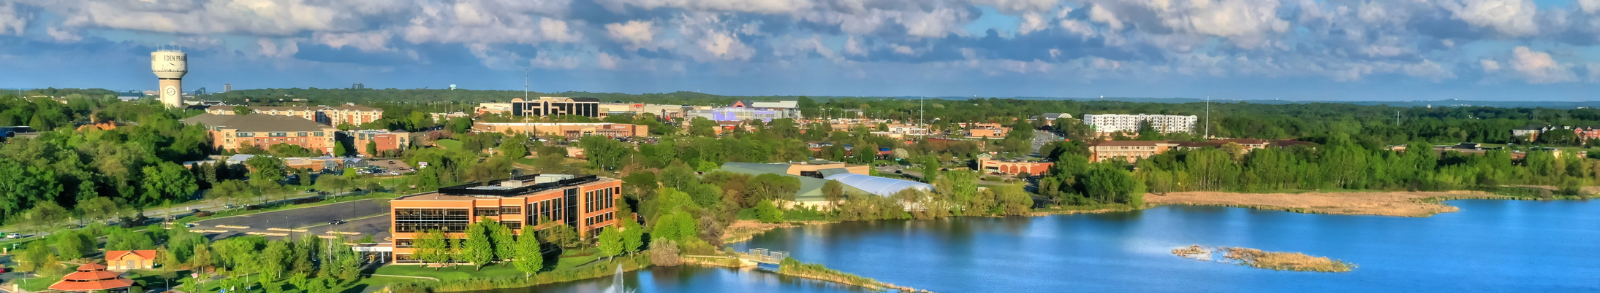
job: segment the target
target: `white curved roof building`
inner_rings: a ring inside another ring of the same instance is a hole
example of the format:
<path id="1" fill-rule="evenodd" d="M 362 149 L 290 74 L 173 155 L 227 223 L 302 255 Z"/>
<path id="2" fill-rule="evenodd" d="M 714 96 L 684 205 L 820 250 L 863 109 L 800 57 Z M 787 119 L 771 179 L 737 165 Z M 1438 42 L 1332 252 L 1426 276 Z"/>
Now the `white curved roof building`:
<path id="1" fill-rule="evenodd" d="M 933 185 L 912 181 L 879 177 L 850 173 L 842 173 L 828 176 L 822 179 L 829 180 L 836 180 L 843 184 L 874 194 L 882 196 L 890 196 L 904 189 L 913 188 L 921 189 L 925 191 L 932 191 Z"/>

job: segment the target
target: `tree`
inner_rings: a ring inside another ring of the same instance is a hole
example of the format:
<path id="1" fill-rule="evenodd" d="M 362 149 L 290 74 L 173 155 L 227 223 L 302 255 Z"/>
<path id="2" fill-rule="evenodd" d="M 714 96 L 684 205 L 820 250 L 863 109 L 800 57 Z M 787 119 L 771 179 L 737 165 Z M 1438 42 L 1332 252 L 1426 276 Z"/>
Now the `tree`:
<path id="1" fill-rule="evenodd" d="M 196 243 L 193 249 L 193 254 L 189 260 L 189 265 L 196 270 L 203 271 L 214 264 L 214 261 L 211 255 L 210 245 L 206 243 Z"/>
<path id="2" fill-rule="evenodd" d="M 621 254 L 624 250 L 622 237 L 618 232 L 615 226 L 605 226 L 598 237 L 598 246 L 602 254 L 608 257 L 613 257 Z"/>
<path id="3" fill-rule="evenodd" d="M 691 119 L 689 133 L 691 136 L 710 137 L 715 137 L 716 131 L 717 122 L 698 116 Z"/>
<path id="4" fill-rule="evenodd" d="M 698 232 L 696 222 L 689 213 L 680 211 L 668 213 L 662 215 L 657 218 L 653 233 L 651 233 L 653 238 L 652 242 L 663 240 L 686 241 L 698 237 Z"/>
<path id="5" fill-rule="evenodd" d="M 490 237 L 494 248 L 496 259 L 502 261 L 503 267 L 510 260 L 515 258 L 516 252 L 516 244 L 513 235 L 513 230 L 504 225 L 494 225 L 490 227 Z"/>
<path id="6" fill-rule="evenodd" d="M 843 199 L 844 193 L 843 184 L 835 180 L 829 180 L 824 185 L 822 190 L 826 198 L 829 202 L 831 206 L 837 206 L 839 200 Z"/>
<path id="7" fill-rule="evenodd" d="M 117 204 L 109 198 L 96 196 L 86 201 L 79 202 L 76 208 L 83 217 L 95 222 L 105 219 L 113 217 L 117 214 L 118 210 Z"/>
<path id="8" fill-rule="evenodd" d="M 925 183 L 933 183 L 938 178 L 940 170 L 940 162 L 933 156 L 924 156 L 922 162 L 922 178 Z"/>
<path id="9" fill-rule="evenodd" d="M 92 252 L 95 242 L 91 236 L 86 235 L 87 231 L 69 230 L 64 230 L 50 236 L 56 250 L 56 254 L 60 260 L 73 261 L 84 257 L 87 252 Z"/>
<path id="10" fill-rule="evenodd" d="M 257 155 L 246 160 L 245 163 L 251 171 L 250 178 L 253 181 L 262 181 L 277 182 L 283 180 L 286 176 L 287 169 L 282 160 L 275 157 Z"/>
<path id="11" fill-rule="evenodd" d="M 620 219 L 624 224 L 622 234 L 623 247 L 626 253 L 637 253 L 643 244 L 643 228 L 638 223 L 631 218 Z"/>
<path id="12" fill-rule="evenodd" d="M 314 184 L 313 177 L 309 169 L 296 169 L 296 176 L 299 180 L 299 185 L 308 187 Z"/>
<path id="13" fill-rule="evenodd" d="M 379 156 L 377 147 L 376 140 L 369 140 L 364 147 L 366 153 L 370 156 L 375 157 Z"/>
<path id="14" fill-rule="evenodd" d="M 169 162 L 162 162 L 154 166 L 144 167 L 143 172 L 146 177 L 143 181 L 144 195 L 141 202 L 148 203 L 157 203 L 163 200 L 184 200 L 198 190 L 198 186 L 192 173 L 180 165 Z"/>
<path id="15" fill-rule="evenodd" d="M 447 251 L 449 249 L 447 236 L 441 230 L 431 230 L 422 234 L 420 238 L 414 241 L 414 246 L 416 247 L 414 256 L 425 263 L 433 263 L 442 265 L 450 261 L 451 252 Z"/>
<path id="16" fill-rule="evenodd" d="M 333 156 L 340 157 L 344 156 L 350 153 L 350 149 L 341 141 L 336 141 L 334 152 Z"/>
<path id="17" fill-rule="evenodd" d="M 252 198 L 258 195 L 257 193 L 258 189 L 251 188 L 248 183 L 238 180 L 231 179 L 225 180 L 213 186 L 213 188 L 207 191 L 205 195 L 208 200 L 223 200 L 231 204 L 233 199 L 248 198 Z"/>
<path id="18" fill-rule="evenodd" d="M 571 226 L 564 223 L 546 229 L 544 237 L 559 246 L 566 248 L 576 247 L 580 241 L 579 237 L 575 229 Z"/>
<path id="19" fill-rule="evenodd" d="M 36 232 L 47 230 L 58 225 L 67 220 L 70 214 L 66 209 L 57 204 L 53 201 L 46 200 L 39 203 L 33 208 L 26 213 L 26 222 L 34 228 Z"/>
<path id="20" fill-rule="evenodd" d="M 466 233 L 465 247 L 462 248 L 463 260 L 471 263 L 475 265 L 475 269 L 481 271 L 481 268 L 486 265 L 494 259 L 494 247 L 489 235 L 490 229 L 489 225 L 500 225 L 489 217 L 484 217 L 479 222 L 468 225 Z"/>
<path id="21" fill-rule="evenodd" d="M 603 136 L 592 135 L 581 138 L 578 144 L 584 151 L 585 156 L 593 166 L 601 168 L 605 170 L 616 170 L 621 167 L 624 158 L 628 156 L 632 150 L 631 146 L 616 140 Z"/>
<path id="22" fill-rule="evenodd" d="M 513 262 L 516 269 L 523 272 L 530 278 L 543 268 L 543 256 L 540 242 L 534 233 L 525 233 L 521 236 L 517 237 L 516 246 L 516 254 Z"/>
<path id="23" fill-rule="evenodd" d="M 776 223 L 784 221 L 783 216 L 783 212 L 776 207 L 770 200 L 766 200 L 759 203 L 754 207 L 758 218 L 762 223 Z"/>
<path id="24" fill-rule="evenodd" d="M 344 177 L 336 176 L 325 176 L 316 182 L 316 188 L 320 190 L 332 192 L 335 197 L 345 189 L 350 187 L 350 181 Z"/>
<path id="25" fill-rule="evenodd" d="M 251 109 L 247 106 L 243 105 L 237 105 L 232 108 L 232 110 L 235 115 L 247 115 L 251 113 Z"/>
<path id="26" fill-rule="evenodd" d="M 261 277 L 267 281 L 277 281 L 287 269 L 287 265 L 288 259 L 293 253 L 288 242 L 282 241 L 273 241 L 268 243 L 266 247 L 262 252 L 258 261 L 261 267 Z"/>
<path id="27" fill-rule="evenodd" d="M 677 242 L 672 240 L 653 240 L 650 245 L 649 254 L 652 264 L 659 266 L 676 266 L 682 263 L 678 255 L 680 252 Z"/>

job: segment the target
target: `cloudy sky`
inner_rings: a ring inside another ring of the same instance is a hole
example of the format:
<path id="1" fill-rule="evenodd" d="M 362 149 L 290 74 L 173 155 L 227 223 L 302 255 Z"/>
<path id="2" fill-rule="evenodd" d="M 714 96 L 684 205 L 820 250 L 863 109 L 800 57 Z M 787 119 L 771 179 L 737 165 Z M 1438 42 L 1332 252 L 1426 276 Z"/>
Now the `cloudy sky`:
<path id="1" fill-rule="evenodd" d="M 1078 0 L 122 0 L 0 0 L 0 88 L 99 87 L 120 90 L 156 88 L 147 53 L 162 46 L 180 47 L 190 55 L 187 89 L 290 87 L 339 88 L 360 82 L 371 88 L 421 88 L 522 89 L 523 69 L 532 70 L 532 88 L 539 91 L 666 92 L 678 90 L 740 95 L 884 95 L 1080 97 L 1109 96 L 1311 100 L 1427 100 L 1438 99 L 1586 101 L 1600 99 L 1600 0 Z"/>

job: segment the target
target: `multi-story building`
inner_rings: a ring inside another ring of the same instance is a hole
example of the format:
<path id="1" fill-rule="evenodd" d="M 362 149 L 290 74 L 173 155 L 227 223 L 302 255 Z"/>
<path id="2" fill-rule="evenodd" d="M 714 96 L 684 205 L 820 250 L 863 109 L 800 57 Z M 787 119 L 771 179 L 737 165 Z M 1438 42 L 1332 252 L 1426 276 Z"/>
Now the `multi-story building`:
<path id="1" fill-rule="evenodd" d="M 1091 161 L 1096 162 L 1109 159 L 1121 159 L 1132 162 L 1152 156 L 1163 153 L 1178 146 L 1178 144 L 1165 141 L 1098 141 L 1089 144 L 1090 154 Z"/>
<path id="2" fill-rule="evenodd" d="M 333 153 L 338 129 L 296 117 L 257 114 L 241 115 L 224 115 L 202 114 L 181 120 L 186 124 L 203 124 L 209 132 L 215 147 L 225 150 L 235 150 L 246 145 L 254 145 L 263 149 L 267 149 L 276 144 L 292 144 L 308 149 L 325 153 Z"/>
<path id="3" fill-rule="evenodd" d="M 1218 148 L 1230 143 L 1238 144 L 1243 147 L 1247 152 L 1268 147 L 1270 143 L 1269 141 L 1257 139 L 1216 139 L 1203 142 L 1175 142 L 1178 149 L 1196 149 L 1206 147 Z"/>
<path id="4" fill-rule="evenodd" d="M 619 219 L 631 219 L 632 215 L 618 215 L 614 204 L 621 199 L 621 181 L 592 175 L 579 177 L 561 174 L 539 174 L 514 177 L 510 179 L 440 188 L 437 192 L 403 197 L 390 201 L 393 244 L 393 260 L 398 263 L 416 263 L 414 242 L 424 233 L 438 229 L 454 239 L 463 239 L 468 225 L 489 218 L 497 221 L 519 235 L 564 224 L 574 227 L 582 238 L 597 235 L 600 229 L 616 224 Z"/>
<path id="5" fill-rule="evenodd" d="M 617 115 L 624 114 L 640 115 L 645 114 L 652 114 L 657 117 L 671 119 L 679 119 L 683 118 L 686 112 L 686 106 L 680 105 L 648 104 L 638 103 L 602 103 L 599 107 L 601 116 Z"/>
<path id="6" fill-rule="evenodd" d="M 353 143 L 350 147 L 355 149 L 359 153 L 368 157 L 374 157 L 383 154 L 391 154 L 395 151 L 405 149 L 409 144 L 409 132 L 398 130 L 394 131 L 386 130 L 356 130 L 347 132 Z M 370 151 L 367 146 L 370 144 L 374 146 Z"/>
<path id="7" fill-rule="evenodd" d="M 1198 116 L 1190 115 L 1158 115 L 1138 114 L 1134 115 L 1120 114 L 1087 114 L 1083 116 L 1083 123 L 1094 128 L 1097 133 L 1103 135 L 1120 132 L 1127 133 L 1136 133 L 1142 123 L 1148 122 L 1153 129 L 1162 133 L 1187 132 L 1192 132 Z"/>
<path id="8" fill-rule="evenodd" d="M 643 137 L 649 135 L 648 126 L 642 125 L 607 123 L 500 123 L 478 122 L 473 125 L 474 131 L 479 132 L 509 133 L 513 134 L 522 133 L 534 133 L 540 136 L 556 135 L 574 139 L 584 136 L 593 135 L 599 135 L 613 138 L 622 137 Z"/>
<path id="9" fill-rule="evenodd" d="M 347 105 L 333 107 L 325 106 L 250 106 L 251 113 L 269 115 L 297 117 L 328 125 L 340 125 L 344 124 L 359 125 L 376 121 L 383 118 L 383 113 L 381 109 L 371 107 Z M 235 115 L 234 106 L 224 105 L 217 105 L 206 108 L 207 114 L 220 115 Z"/>
<path id="10" fill-rule="evenodd" d="M 998 173 L 1012 175 L 1016 175 L 1024 173 L 1032 175 L 1039 175 L 1045 173 L 1049 168 L 1053 166 L 1052 162 L 1029 161 L 1015 160 L 994 160 L 991 155 L 981 153 L 978 157 L 980 171 L 991 173 Z"/>
<path id="11" fill-rule="evenodd" d="M 795 101 L 761 102 L 737 101 L 727 107 L 691 111 L 689 116 L 697 116 L 716 121 L 742 121 L 755 119 L 765 121 L 770 121 L 774 119 L 801 119 L 802 117 Z"/>
<path id="12" fill-rule="evenodd" d="M 510 113 L 512 109 L 512 103 L 502 103 L 494 102 L 492 103 L 481 103 L 474 109 L 478 115 L 489 114 L 501 114 Z"/>
<path id="13" fill-rule="evenodd" d="M 571 115 L 595 118 L 600 117 L 599 100 L 594 98 L 541 97 L 536 100 L 513 99 L 509 104 L 511 116 L 540 116 Z"/>
<path id="14" fill-rule="evenodd" d="M 320 122 L 331 125 L 341 125 L 345 124 L 356 125 L 360 125 L 373 122 L 383 118 L 383 113 L 382 109 L 371 107 L 348 105 L 341 105 L 343 106 L 325 107 L 321 108 L 320 111 L 325 120 Z"/>

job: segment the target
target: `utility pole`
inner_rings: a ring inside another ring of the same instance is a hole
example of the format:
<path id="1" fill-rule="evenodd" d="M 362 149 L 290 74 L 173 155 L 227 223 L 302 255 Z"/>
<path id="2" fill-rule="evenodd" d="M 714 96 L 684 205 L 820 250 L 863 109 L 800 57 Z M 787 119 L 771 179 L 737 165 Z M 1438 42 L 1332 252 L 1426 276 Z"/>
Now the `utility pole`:
<path id="1" fill-rule="evenodd" d="M 1398 126 L 1400 125 L 1400 112 L 1401 111 L 1397 110 L 1395 116 L 1396 121 L 1395 125 Z"/>
<path id="2" fill-rule="evenodd" d="M 1211 97 L 1207 96 L 1205 109 L 1206 113 L 1204 138 L 1206 139 L 1210 139 L 1209 132 L 1209 106 L 1210 98 Z"/>

